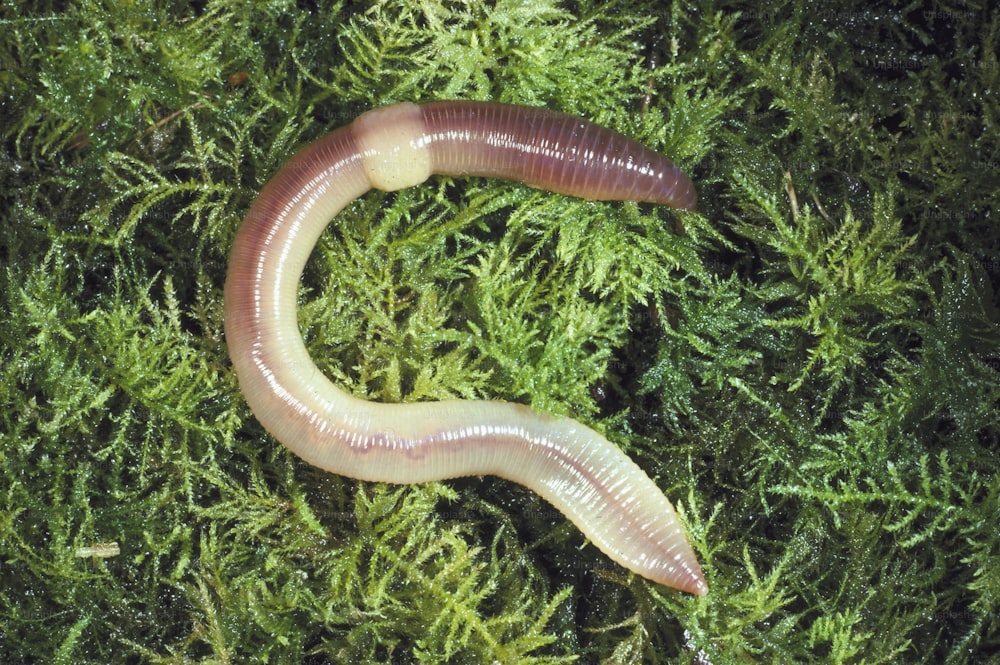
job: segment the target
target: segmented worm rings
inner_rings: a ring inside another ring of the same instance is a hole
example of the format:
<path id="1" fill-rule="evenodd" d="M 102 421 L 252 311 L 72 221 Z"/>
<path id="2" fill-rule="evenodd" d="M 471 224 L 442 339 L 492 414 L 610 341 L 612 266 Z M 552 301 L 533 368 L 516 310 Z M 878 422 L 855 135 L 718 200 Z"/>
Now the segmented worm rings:
<path id="1" fill-rule="evenodd" d="M 665 158 L 622 135 L 576 117 L 540 109 L 480 102 L 438 102 L 419 105 L 404 103 L 373 110 L 303 149 L 264 187 L 235 237 L 225 288 L 225 330 L 231 356 L 243 394 L 260 423 L 282 443 L 306 461 L 332 472 L 369 481 L 412 483 L 472 475 L 493 474 L 530 487 L 558 508 L 602 551 L 627 568 L 654 581 L 702 596 L 708 590 L 702 572 L 670 501 L 635 463 L 598 433 L 571 419 L 551 416 L 514 403 L 454 400 L 434 403 L 383 404 L 353 398 L 326 379 L 310 359 L 296 323 L 297 286 L 308 257 L 322 231 L 343 207 L 372 188 L 391 191 L 420 184 L 432 174 L 487 176 L 518 180 L 532 186 L 593 200 L 636 200 L 692 209 L 696 196 L 690 179 Z"/>

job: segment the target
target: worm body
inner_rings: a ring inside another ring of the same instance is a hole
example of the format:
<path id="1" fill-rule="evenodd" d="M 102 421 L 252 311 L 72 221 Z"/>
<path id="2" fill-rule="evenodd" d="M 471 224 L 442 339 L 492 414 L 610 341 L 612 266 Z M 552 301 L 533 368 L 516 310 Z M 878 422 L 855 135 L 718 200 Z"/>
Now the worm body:
<path id="1" fill-rule="evenodd" d="M 369 481 L 412 483 L 472 475 L 497 475 L 529 487 L 558 508 L 600 549 L 623 566 L 656 582 L 703 596 L 708 590 L 700 568 L 670 501 L 635 463 L 598 433 L 573 420 L 536 412 L 525 406 L 506 402 L 453 400 L 429 403 L 385 404 L 358 399 L 337 388 L 319 371 L 308 354 L 296 322 L 297 287 L 306 262 L 321 232 L 343 207 L 372 188 L 392 191 L 420 184 L 432 174 L 489 176 L 519 180 L 536 187 L 593 200 L 640 200 L 691 209 L 696 196 L 689 178 L 668 160 L 626 137 L 573 116 L 532 108 L 477 102 L 438 102 L 419 105 L 407 103 L 375 109 L 303 149 L 265 186 L 235 237 L 225 287 L 225 332 L 240 386 L 255 416 L 272 435 L 307 462 L 335 473 Z"/>

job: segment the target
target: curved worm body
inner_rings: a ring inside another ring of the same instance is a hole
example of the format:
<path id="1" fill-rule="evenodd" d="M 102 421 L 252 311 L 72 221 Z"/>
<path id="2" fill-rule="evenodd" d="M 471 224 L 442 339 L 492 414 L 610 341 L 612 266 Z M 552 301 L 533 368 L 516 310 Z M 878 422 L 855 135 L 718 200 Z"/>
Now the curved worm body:
<path id="1" fill-rule="evenodd" d="M 708 591 L 701 569 L 670 502 L 638 466 L 602 436 L 574 420 L 549 416 L 514 403 L 458 400 L 430 403 L 384 404 L 353 398 L 326 379 L 308 356 L 296 319 L 297 288 L 306 261 L 322 231 L 341 209 L 371 188 L 392 191 L 420 184 L 432 174 L 489 176 L 519 180 L 529 185 L 587 199 L 649 201 L 686 209 L 695 206 L 695 192 L 689 179 L 668 160 L 617 133 L 569 115 L 531 108 L 478 102 L 441 102 L 418 105 L 407 103 L 374 109 L 302 150 L 265 186 L 236 235 L 225 285 L 225 333 L 240 387 L 257 419 L 278 440 L 309 463 L 338 474 L 371 481 L 413 483 L 473 475 L 497 475 L 529 487 L 557 507 L 602 551 L 625 567 L 653 581 L 699 595 Z"/>

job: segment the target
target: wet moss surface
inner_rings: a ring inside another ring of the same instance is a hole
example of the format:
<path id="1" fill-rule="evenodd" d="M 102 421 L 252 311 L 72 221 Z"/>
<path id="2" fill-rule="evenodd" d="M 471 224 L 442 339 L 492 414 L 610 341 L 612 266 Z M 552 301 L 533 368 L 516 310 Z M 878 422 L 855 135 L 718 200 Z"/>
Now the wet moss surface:
<path id="1" fill-rule="evenodd" d="M 998 110 L 1000 11 L 943 4 L 874 9 L 863 4 L 780 2 L 765 10 L 738 3 L 418 3 L 373 3 L 4 3 L 0 12 L 0 315 L 0 658 L 3 662 L 544 663 L 988 663 L 1000 648 L 1000 481 L 1000 331 L 996 292 L 1000 270 Z M 668 155 L 693 176 L 700 193 L 697 213 L 636 204 L 584 202 L 496 180 L 439 178 L 395 194 L 371 193 L 340 214 L 318 244 L 303 281 L 298 317 L 311 354 L 334 381 L 357 396 L 384 401 L 504 399 L 579 418 L 625 449 L 680 508 L 712 589 L 702 600 L 657 586 L 614 566 L 548 505 L 513 483 L 480 477 L 409 487 L 368 484 L 323 473 L 296 460 L 258 426 L 239 394 L 222 335 L 222 291 L 229 243 L 254 194 L 296 149 L 378 104 L 453 98 L 494 100 L 554 108 L 605 124 Z"/>

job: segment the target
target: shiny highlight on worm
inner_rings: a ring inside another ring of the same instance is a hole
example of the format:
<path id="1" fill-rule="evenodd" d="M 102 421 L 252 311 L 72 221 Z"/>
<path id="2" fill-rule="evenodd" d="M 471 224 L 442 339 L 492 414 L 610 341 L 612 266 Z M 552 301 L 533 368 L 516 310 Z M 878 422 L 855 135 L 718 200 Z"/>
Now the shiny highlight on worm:
<path id="1" fill-rule="evenodd" d="M 357 399 L 333 385 L 311 361 L 296 323 L 297 286 L 308 258 L 322 231 L 339 211 L 371 188 L 392 191 L 420 184 L 432 174 L 485 176 L 518 180 L 532 186 L 586 199 L 647 201 L 690 210 L 696 203 L 695 191 L 689 178 L 668 160 L 625 136 L 573 116 L 534 108 L 479 102 L 434 102 L 420 105 L 405 103 L 375 109 L 303 149 L 264 187 L 235 236 L 225 287 L 225 333 L 242 392 L 259 422 L 276 438 L 305 461 L 334 473 L 370 481 L 413 483 L 473 475 L 496 475 L 527 486 L 557 507 L 602 551 L 625 567 L 653 581 L 702 596 L 708 591 L 700 566 L 670 501 L 636 464 L 600 434 L 573 420 L 536 412 L 526 406 L 507 402 L 453 400 L 428 403 L 386 404 Z"/>

